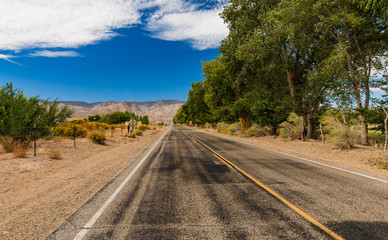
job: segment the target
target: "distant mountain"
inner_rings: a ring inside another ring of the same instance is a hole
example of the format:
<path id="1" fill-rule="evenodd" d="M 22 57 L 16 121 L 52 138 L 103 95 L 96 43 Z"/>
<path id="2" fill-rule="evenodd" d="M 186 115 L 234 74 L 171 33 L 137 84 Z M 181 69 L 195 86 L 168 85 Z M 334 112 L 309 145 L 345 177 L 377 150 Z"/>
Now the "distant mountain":
<path id="1" fill-rule="evenodd" d="M 184 102 L 176 100 L 157 100 L 159 101 L 132 102 L 132 111 L 138 115 L 148 115 L 149 119 L 151 123 L 164 122 L 172 122 L 173 118 L 178 110 L 184 103 Z M 103 102 L 89 103 L 77 101 L 62 101 L 61 104 L 65 104 L 70 106 L 74 111 L 73 118 L 86 118 L 89 116 L 99 114 L 106 114 L 111 113 L 117 111 L 130 111 L 130 102 L 122 101 L 113 101 Z"/>

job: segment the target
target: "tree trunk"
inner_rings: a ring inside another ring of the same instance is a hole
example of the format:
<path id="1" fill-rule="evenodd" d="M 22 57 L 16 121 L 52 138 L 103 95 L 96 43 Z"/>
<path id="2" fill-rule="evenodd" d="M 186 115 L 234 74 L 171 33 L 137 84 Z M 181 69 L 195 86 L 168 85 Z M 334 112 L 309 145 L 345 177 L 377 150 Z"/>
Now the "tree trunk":
<path id="1" fill-rule="evenodd" d="M 276 136 L 277 134 L 277 126 L 271 126 L 270 136 L 271 135 L 272 136 Z"/>
<path id="2" fill-rule="evenodd" d="M 343 116 L 342 114 L 344 124 L 347 125 L 347 122 L 345 113 L 343 113 Z"/>
<path id="3" fill-rule="evenodd" d="M 307 117 L 307 133 L 306 137 L 307 139 L 311 139 L 312 137 L 312 128 L 311 117 L 309 114 Z"/>
<path id="4" fill-rule="evenodd" d="M 362 115 L 360 115 L 361 125 L 361 132 L 362 130 L 361 135 L 362 139 L 361 140 L 361 144 L 366 145 L 370 144 L 368 142 L 368 123 L 367 125 L 366 120 L 364 116 Z"/>
<path id="5" fill-rule="evenodd" d="M 386 118 L 384 120 L 385 136 L 384 148 L 384 152 L 386 151 L 388 139 L 388 128 L 387 124 L 388 120 L 388 114 L 385 108 L 386 107 L 382 107 L 382 108 L 386 115 Z"/>

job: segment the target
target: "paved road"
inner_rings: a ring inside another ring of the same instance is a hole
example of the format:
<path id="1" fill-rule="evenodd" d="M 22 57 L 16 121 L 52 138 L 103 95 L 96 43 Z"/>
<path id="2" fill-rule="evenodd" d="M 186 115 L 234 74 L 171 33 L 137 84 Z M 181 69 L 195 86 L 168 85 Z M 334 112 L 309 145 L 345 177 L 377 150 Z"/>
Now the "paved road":
<path id="1" fill-rule="evenodd" d="M 186 128 L 174 126 L 155 145 L 151 146 L 134 162 L 129 165 L 122 173 L 103 188 L 48 238 L 49 239 L 96 239 L 333 239 L 337 235 L 347 239 L 388 239 L 388 184 L 349 173 L 333 169 L 245 144 Z M 304 213 L 298 213 L 242 173 L 221 160 L 223 156 L 246 174 L 268 187 Z M 306 215 L 313 218 L 324 227 L 318 227 L 312 220 L 306 219 Z M 207 146 L 222 156 L 218 157 L 203 145 Z M 324 226 L 335 234 L 325 231 Z"/>

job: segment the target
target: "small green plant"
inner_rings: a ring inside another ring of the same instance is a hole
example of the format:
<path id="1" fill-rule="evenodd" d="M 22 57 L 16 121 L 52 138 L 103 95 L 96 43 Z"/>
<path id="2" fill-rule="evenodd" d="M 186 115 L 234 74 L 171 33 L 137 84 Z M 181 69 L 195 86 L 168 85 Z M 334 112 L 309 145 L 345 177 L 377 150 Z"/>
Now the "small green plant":
<path id="1" fill-rule="evenodd" d="M 100 144 L 104 144 L 106 139 L 106 137 L 104 133 L 99 131 L 93 131 L 88 134 L 88 138 L 94 143 Z"/>
<path id="2" fill-rule="evenodd" d="M 138 130 L 135 131 L 135 134 L 138 136 L 142 136 L 143 135 L 143 131 L 138 129 Z"/>
<path id="3" fill-rule="evenodd" d="M 149 129 L 149 127 L 147 125 L 143 124 L 139 126 L 138 125 L 137 129 L 143 131 L 145 131 Z"/>
<path id="4" fill-rule="evenodd" d="M 210 123 L 206 122 L 204 126 L 205 128 L 210 129 L 212 126 Z"/>
<path id="5" fill-rule="evenodd" d="M 136 133 L 134 132 L 131 133 L 131 132 L 128 133 L 127 134 L 126 132 L 125 137 L 132 138 L 136 138 Z"/>

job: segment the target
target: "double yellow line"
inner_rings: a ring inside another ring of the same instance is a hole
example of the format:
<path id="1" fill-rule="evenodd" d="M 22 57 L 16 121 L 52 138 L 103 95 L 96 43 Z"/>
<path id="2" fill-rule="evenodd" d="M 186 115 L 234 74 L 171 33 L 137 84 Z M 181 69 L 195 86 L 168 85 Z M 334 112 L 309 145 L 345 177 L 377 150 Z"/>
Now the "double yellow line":
<path id="1" fill-rule="evenodd" d="M 322 224 L 305 212 L 293 204 L 265 185 L 256 179 L 228 160 L 218 153 L 202 142 L 194 137 L 187 133 L 186 133 L 188 136 L 209 150 L 220 160 L 226 165 L 235 169 L 254 182 L 270 194 L 285 204 L 300 215 L 313 224 L 337 240 L 343 240 L 343 238 Z"/>

